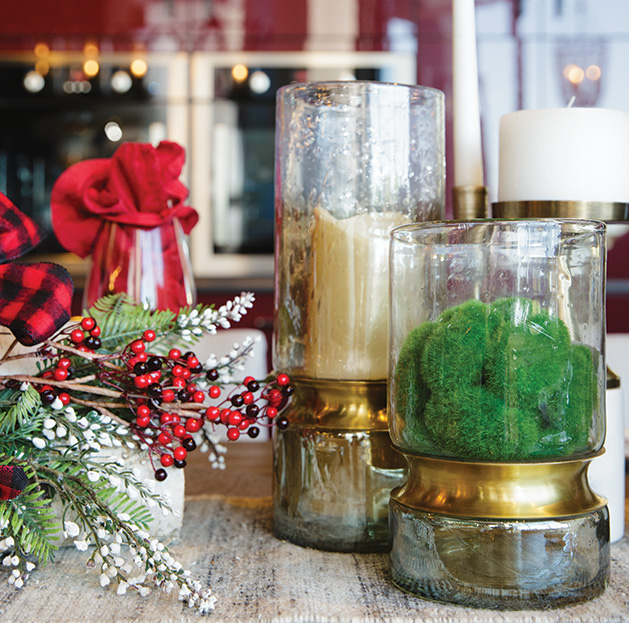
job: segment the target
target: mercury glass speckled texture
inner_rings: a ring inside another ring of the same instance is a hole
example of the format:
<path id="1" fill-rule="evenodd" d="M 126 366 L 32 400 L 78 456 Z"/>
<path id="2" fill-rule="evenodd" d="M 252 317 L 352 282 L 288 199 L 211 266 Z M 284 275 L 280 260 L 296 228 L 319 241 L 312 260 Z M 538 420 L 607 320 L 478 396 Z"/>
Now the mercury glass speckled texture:
<path id="1" fill-rule="evenodd" d="M 291 428 L 275 433 L 274 523 L 277 536 L 319 548 L 345 551 L 383 549 L 388 543 L 386 490 L 402 482 L 404 471 L 397 456 L 389 450 L 385 464 L 374 448 L 388 442 L 386 419 L 386 381 L 388 374 L 388 302 L 390 230 L 402 224 L 442 218 L 444 209 L 444 98 L 441 92 L 429 88 L 362 81 L 293 84 L 278 91 L 276 151 L 276 242 L 274 367 L 291 374 L 296 391 L 286 414 Z M 333 385 L 348 388 L 344 397 L 334 393 Z"/>

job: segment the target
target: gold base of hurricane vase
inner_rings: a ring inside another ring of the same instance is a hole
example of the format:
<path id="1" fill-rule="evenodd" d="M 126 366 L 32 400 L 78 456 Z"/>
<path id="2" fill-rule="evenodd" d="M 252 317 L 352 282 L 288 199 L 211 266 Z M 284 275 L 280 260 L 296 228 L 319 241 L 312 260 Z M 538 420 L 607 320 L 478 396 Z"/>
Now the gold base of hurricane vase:
<path id="1" fill-rule="evenodd" d="M 387 551 L 389 547 L 388 508 L 391 489 L 402 484 L 406 477 L 406 464 L 402 455 L 392 448 L 386 421 L 386 382 L 318 380 L 292 377 L 295 392 L 286 413 L 290 423 L 288 429 L 275 431 L 274 438 L 273 529 L 276 536 L 302 546 L 341 552 L 364 552 Z"/>
<path id="2" fill-rule="evenodd" d="M 525 201 L 505 201 L 492 203 L 492 217 L 497 218 L 574 218 L 593 219 L 611 223 L 623 223 L 629 221 L 629 203 L 616 202 L 547 200 L 529 200 Z"/>
<path id="3" fill-rule="evenodd" d="M 422 598 L 472 607 L 510 610 L 553 608 L 583 601 L 600 595 L 608 585 L 610 568 L 609 515 L 605 500 L 592 492 L 587 481 L 587 468 L 593 456 L 586 459 L 543 463 L 480 463 L 429 458 L 405 454 L 409 465 L 409 480 L 391 493 L 390 515 L 392 579 L 399 587 Z"/>

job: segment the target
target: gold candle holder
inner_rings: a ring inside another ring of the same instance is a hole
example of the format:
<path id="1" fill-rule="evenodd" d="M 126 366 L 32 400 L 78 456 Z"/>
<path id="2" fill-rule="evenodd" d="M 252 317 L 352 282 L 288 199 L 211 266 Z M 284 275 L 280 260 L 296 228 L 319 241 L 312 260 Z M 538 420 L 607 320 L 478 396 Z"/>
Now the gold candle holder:
<path id="1" fill-rule="evenodd" d="M 548 200 L 527 200 L 525 201 L 500 201 L 492 204 L 492 214 L 494 218 L 572 218 L 593 219 L 611 223 L 619 223 L 629 221 L 629 203 L 618 202 Z"/>
<path id="2" fill-rule="evenodd" d="M 458 220 L 481 219 L 487 218 L 489 214 L 488 189 L 484 186 L 469 185 L 467 186 L 456 186 L 452 188 L 453 211 L 453 219 Z"/>

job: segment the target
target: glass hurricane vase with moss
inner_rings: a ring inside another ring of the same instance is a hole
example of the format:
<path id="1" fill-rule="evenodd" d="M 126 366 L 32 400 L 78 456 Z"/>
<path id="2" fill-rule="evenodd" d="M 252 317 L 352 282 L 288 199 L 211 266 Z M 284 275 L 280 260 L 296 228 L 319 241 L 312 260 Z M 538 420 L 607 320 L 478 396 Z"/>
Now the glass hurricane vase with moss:
<path id="1" fill-rule="evenodd" d="M 407 483 L 392 492 L 390 507 L 393 580 L 404 589 L 435 600 L 489 608 L 547 608 L 590 598 L 603 592 L 609 578 L 609 530 L 607 506 L 587 485 L 587 466 L 602 446 L 604 435 L 604 224 L 593 221 L 550 220 L 445 222 L 396 228 L 392 235 L 391 276 L 392 371 L 389 396 L 390 429 L 394 445 L 405 454 L 410 468 Z"/>

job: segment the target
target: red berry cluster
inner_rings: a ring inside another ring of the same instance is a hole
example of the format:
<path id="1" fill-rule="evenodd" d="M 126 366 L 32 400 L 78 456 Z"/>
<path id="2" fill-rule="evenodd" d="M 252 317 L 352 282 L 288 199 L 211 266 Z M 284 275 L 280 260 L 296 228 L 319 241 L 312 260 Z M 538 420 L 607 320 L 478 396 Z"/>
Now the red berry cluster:
<path id="1" fill-rule="evenodd" d="M 101 330 L 94 319 L 90 317 L 84 317 L 79 324 L 67 329 L 61 334 L 67 336 L 64 342 L 82 352 L 93 352 L 102 346 L 100 338 Z M 56 362 L 54 369 L 49 369 L 43 372 L 41 377 L 60 382 L 70 380 L 74 372 L 71 359 L 62 355 Z M 52 404 L 58 396 L 64 406 L 70 402 L 70 395 L 64 391 L 58 392 L 58 390 L 49 385 L 44 385 L 39 387 L 41 397 L 43 404 Z"/>
<path id="2" fill-rule="evenodd" d="M 257 438 L 261 426 L 277 426 L 284 429 L 289 422 L 279 414 L 293 392 L 289 377 L 283 373 L 263 385 L 250 376 L 228 394 L 217 384 L 219 373 L 218 369 L 205 370 L 194 352 L 183 353 L 178 349 L 172 348 L 167 356 L 150 353 L 149 346 L 157 338 L 154 330 L 146 329 L 141 337 L 130 342 L 121 351 L 94 361 L 98 369 L 97 376 L 102 383 L 117 390 L 134 417 L 130 424 L 135 434 L 148 446 L 150 459 L 153 465 L 158 462 L 155 474 L 156 480 L 164 480 L 167 476 L 165 469 L 171 466 L 182 468 L 186 465 L 187 454 L 198 447 L 193 435 L 201 431 L 206 423 L 211 427 L 226 426 L 228 440 L 237 440 L 242 433 Z M 92 353 L 101 346 L 100 329 L 93 318 L 88 317 L 64 332 L 66 343 L 79 351 Z M 72 359 L 62 354 L 42 376 L 55 381 L 57 390 L 47 384 L 41 389 L 42 401 L 51 404 L 57 397 L 66 405 L 71 397 L 66 391 L 56 394 L 60 384 L 71 379 L 73 372 Z M 207 405 L 207 398 L 214 402 Z"/>
<path id="3" fill-rule="evenodd" d="M 164 467 L 185 467 L 187 454 L 198 447 L 192 435 L 199 432 L 207 421 L 213 426 L 225 425 L 228 439 L 237 440 L 243 432 L 254 438 L 260 434 L 259 425 L 285 427 L 288 423 L 286 419 L 277 416 L 293 391 L 287 375 L 282 374 L 263 387 L 252 377 L 245 378 L 242 384 L 225 396 L 216 382 L 219 376 L 217 369 L 205 371 L 194 352 L 183 353 L 178 349 L 171 349 L 166 357 L 148 353 L 146 346 L 155 339 L 154 331 L 144 331 L 143 338 L 132 342 L 122 353 L 133 389 L 127 392 L 127 402 L 135 417 L 134 426 L 136 434 L 149 446 L 151 459 L 158 458 L 161 466 L 155 472 L 156 479 L 163 480 L 167 475 Z M 196 385 L 201 380 L 212 383 L 206 393 Z M 207 397 L 216 402 L 210 406 L 206 404 Z"/>

